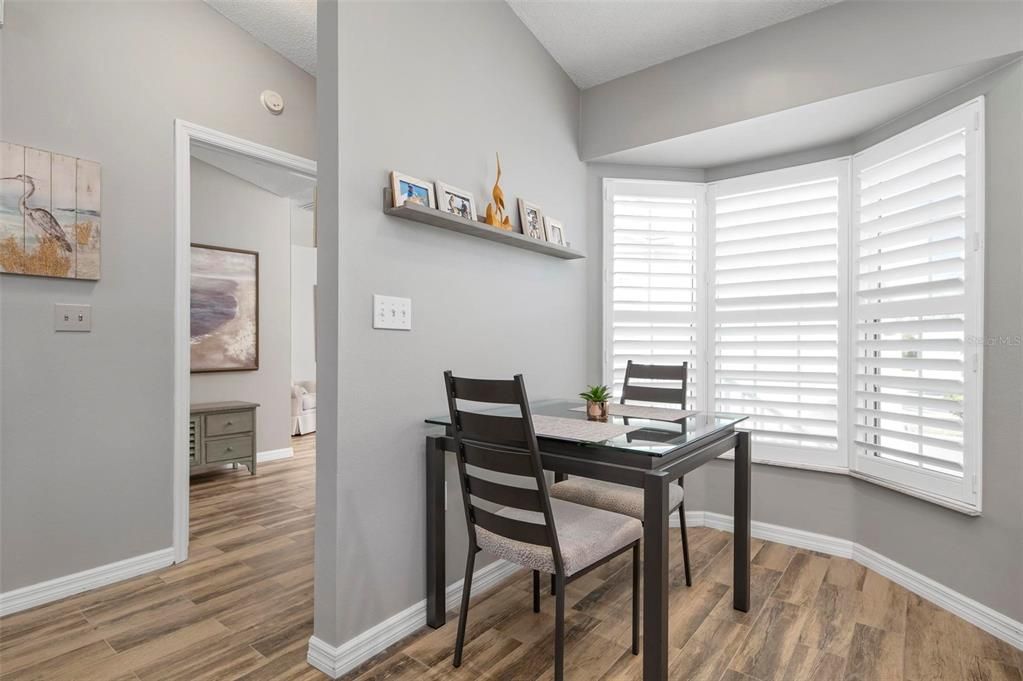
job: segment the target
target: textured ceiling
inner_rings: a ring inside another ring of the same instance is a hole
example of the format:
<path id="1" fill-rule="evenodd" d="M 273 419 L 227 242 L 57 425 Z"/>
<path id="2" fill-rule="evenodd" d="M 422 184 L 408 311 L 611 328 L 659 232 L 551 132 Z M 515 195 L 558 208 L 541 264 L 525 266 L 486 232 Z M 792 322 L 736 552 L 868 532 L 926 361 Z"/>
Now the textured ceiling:
<path id="1" fill-rule="evenodd" d="M 316 46 L 316 0 L 204 0 L 214 9 L 278 53 L 310 74 L 315 75 L 317 59 Z"/>
<path id="2" fill-rule="evenodd" d="M 513 10 L 579 87 L 585 89 L 657 64 L 836 3 L 841 0 L 591 0 L 587 1 L 507 0 Z"/>

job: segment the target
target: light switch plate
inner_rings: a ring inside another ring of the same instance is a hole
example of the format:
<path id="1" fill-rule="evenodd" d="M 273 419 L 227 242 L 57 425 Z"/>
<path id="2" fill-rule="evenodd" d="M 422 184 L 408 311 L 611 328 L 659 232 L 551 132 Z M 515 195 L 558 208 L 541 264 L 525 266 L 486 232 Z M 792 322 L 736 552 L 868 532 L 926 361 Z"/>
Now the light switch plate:
<path id="1" fill-rule="evenodd" d="M 55 331 L 91 332 L 91 305 L 81 304 L 55 304 L 54 327 Z"/>
<path id="2" fill-rule="evenodd" d="M 373 328 L 378 329 L 405 330 L 412 330 L 412 318 L 411 299 L 375 294 L 373 310 Z"/>

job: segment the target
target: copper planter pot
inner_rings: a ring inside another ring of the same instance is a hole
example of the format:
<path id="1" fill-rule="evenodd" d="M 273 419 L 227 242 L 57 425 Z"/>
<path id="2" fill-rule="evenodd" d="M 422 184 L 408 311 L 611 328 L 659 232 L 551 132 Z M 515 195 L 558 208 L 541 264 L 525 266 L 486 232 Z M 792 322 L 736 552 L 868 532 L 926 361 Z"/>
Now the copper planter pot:
<path id="1" fill-rule="evenodd" d="M 598 402 L 587 400 L 586 407 L 586 411 L 588 420 L 601 421 L 607 421 L 608 417 L 608 402 L 604 401 Z"/>

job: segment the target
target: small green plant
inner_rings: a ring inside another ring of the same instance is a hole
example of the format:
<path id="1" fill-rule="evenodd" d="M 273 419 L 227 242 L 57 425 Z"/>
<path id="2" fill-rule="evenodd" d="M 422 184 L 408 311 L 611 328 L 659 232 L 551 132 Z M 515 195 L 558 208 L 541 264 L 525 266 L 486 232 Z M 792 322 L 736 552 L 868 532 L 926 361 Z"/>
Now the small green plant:
<path id="1" fill-rule="evenodd" d="M 601 385 L 599 386 L 588 386 L 586 391 L 579 394 L 579 396 L 588 401 L 593 402 L 605 402 L 610 400 L 612 396 L 610 388 L 606 386 Z"/>

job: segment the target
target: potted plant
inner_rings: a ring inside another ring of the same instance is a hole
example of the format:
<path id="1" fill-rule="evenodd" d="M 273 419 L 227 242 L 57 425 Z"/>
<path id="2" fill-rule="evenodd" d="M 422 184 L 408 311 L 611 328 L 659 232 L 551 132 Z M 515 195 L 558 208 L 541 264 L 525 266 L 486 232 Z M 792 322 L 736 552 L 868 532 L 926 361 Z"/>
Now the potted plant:
<path id="1" fill-rule="evenodd" d="M 586 400 L 586 412 L 589 420 L 607 421 L 608 415 L 608 402 L 612 395 L 609 387 L 601 385 L 599 386 L 588 386 L 586 391 L 579 394 L 582 398 Z"/>

